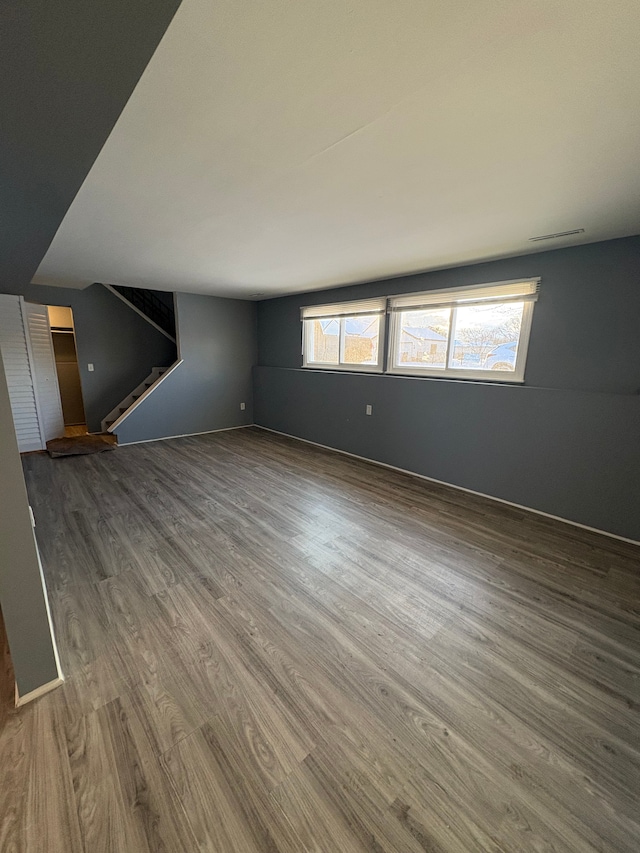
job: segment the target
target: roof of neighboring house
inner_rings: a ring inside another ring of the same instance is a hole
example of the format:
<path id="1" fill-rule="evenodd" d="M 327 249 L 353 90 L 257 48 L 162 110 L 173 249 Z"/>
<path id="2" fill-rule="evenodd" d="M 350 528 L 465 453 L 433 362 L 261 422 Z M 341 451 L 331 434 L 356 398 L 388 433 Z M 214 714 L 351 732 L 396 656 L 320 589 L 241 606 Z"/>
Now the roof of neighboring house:
<path id="1" fill-rule="evenodd" d="M 365 319 L 351 317 L 346 319 L 345 330 L 346 334 L 352 336 L 359 336 L 369 338 L 374 338 L 378 336 L 377 317 L 373 319 L 369 317 Z M 338 334 L 339 330 L 339 323 L 337 319 L 326 319 L 320 321 L 324 334 Z"/>
<path id="2" fill-rule="evenodd" d="M 357 335 L 370 338 L 377 337 L 378 333 L 378 329 L 377 316 L 375 319 L 367 318 L 368 319 L 347 318 L 345 326 L 346 335 Z"/>
<path id="3" fill-rule="evenodd" d="M 446 337 L 436 332 L 432 329 L 428 327 L 404 327 L 402 330 L 402 335 L 406 334 L 411 337 L 426 340 L 446 342 Z"/>

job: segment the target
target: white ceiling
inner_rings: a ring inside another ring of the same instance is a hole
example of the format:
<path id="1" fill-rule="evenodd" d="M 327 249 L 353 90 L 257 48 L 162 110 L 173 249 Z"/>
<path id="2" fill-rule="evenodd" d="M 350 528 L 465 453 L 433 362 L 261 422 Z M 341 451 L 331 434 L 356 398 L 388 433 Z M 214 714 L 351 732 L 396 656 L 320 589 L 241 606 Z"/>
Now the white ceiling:
<path id="1" fill-rule="evenodd" d="M 222 0 L 184 0 L 52 242 L 34 281 L 82 286 L 94 281 L 232 296 L 275 295 L 640 233 L 640 2 L 634 0 Z M 583 227 L 580 237 L 531 245 L 528 237 Z"/>

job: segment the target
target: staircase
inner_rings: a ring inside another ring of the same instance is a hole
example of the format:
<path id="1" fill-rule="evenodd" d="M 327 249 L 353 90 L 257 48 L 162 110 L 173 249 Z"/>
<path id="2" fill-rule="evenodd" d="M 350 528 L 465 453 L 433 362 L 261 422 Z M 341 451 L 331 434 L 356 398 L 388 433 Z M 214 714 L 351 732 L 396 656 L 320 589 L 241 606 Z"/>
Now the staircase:
<path id="1" fill-rule="evenodd" d="M 142 383 L 135 388 L 131 394 L 127 397 L 104 418 L 102 422 L 102 429 L 103 433 L 112 433 L 125 418 L 139 403 L 142 399 L 150 393 L 152 389 L 156 387 L 170 368 L 166 367 L 154 367 L 149 375 Z"/>

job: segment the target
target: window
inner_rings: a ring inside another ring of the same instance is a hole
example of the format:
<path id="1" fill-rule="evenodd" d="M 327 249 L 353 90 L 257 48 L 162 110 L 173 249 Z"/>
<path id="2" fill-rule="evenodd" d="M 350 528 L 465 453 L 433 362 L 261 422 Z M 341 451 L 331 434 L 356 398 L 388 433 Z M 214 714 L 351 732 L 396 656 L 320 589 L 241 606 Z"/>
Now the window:
<path id="1" fill-rule="evenodd" d="M 384 324 L 386 305 L 386 298 L 302 308 L 303 336 L 303 366 L 308 367 L 381 372 L 384 349 Z"/>
<path id="2" fill-rule="evenodd" d="M 434 291 L 390 298 L 391 338 L 388 370 L 392 373 L 455 378 L 482 378 L 497 381 L 523 382 L 527 347 L 534 303 L 537 297 L 538 279 L 519 281 Z"/>
<path id="3" fill-rule="evenodd" d="M 337 304 L 303 307 L 301 311 L 303 330 L 303 366 L 311 368 L 382 372 L 387 309 L 389 314 L 389 346 L 386 371 L 394 374 L 512 382 L 524 382 L 524 371 L 534 304 L 538 296 L 539 278 L 487 284 Z"/>

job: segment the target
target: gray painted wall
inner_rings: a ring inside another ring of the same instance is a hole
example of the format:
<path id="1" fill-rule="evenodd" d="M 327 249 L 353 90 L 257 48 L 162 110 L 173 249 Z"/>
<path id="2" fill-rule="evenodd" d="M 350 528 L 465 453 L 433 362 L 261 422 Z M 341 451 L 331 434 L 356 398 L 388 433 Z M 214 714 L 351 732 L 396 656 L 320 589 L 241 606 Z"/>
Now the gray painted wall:
<path id="1" fill-rule="evenodd" d="M 263 302 L 258 305 L 259 366 L 254 373 L 255 421 L 259 424 L 640 541 L 640 333 L 640 237 L 614 241 Z M 301 370 L 300 305 L 455 286 L 541 275 L 543 289 L 535 310 L 524 386 Z M 363 414 L 367 402 L 375 406 L 372 418 Z"/>
<path id="2" fill-rule="evenodd" d="M 184 362 L 125 420 L 117 432 L 119 442 L 123 443 L 202 432 L 253 423 L 252 369 L 256 362 L 256 306 L 251 302 L 190 294 L 176 293 L 176 302 L 180 355 Z M 246 411 L 239 410 L 241 402 L 246 403 Z"/>
<path id="3" fill-rule="evenodd" d="M 155 366 L 170 366 L 176 359 L 176 345 L 101 284 L 95 284 L 83 290 L 35 285 L 25 286 L 22 290 L 25 299 L 39 303 L 70 306 L 73 311 L 80 373 L 85 410 L 89 431 L 100 432 L 102 419 L 143 381 Z M 91 373 L 86 366 L 91 362 L 95 370 Z M 15 292 L 1 286 L 0 292 Z"/>
<path id="4" fill-rule="evenodd" d="M 49 625 L 39 564 L 28 505 L 28 500 L 18 450 L 3 364 L 0 355 L 0 469 L 2 480 L 0 491 L 0 598 L 18 689 L 21 696 L 57 678 L 58 674 Z"/>

